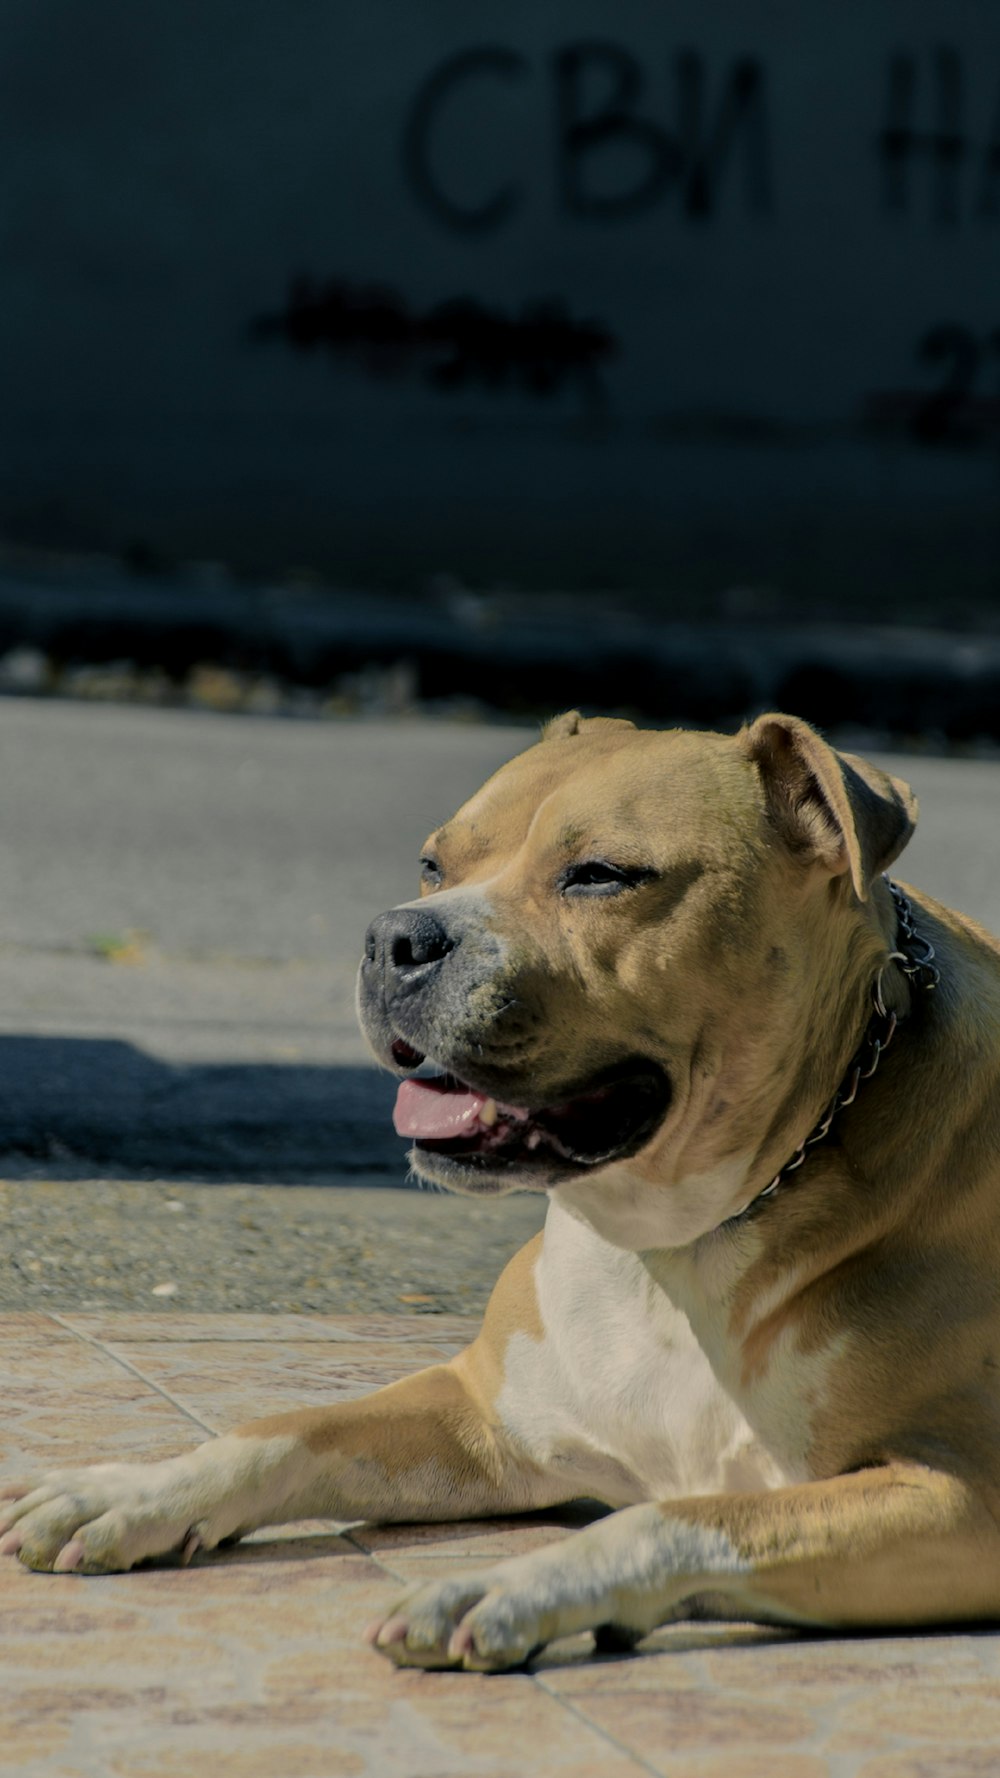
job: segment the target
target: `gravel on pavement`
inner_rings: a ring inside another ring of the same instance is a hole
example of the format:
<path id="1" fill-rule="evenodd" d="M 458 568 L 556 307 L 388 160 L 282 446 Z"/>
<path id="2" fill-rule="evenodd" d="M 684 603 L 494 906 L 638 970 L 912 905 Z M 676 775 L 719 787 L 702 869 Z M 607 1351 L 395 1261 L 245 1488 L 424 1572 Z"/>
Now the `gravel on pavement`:
<path id="1" fill-rule="evenodd" d="M 0 1218 L 7 1234 L 0 1262 L 0 1311 L 90 1309 L 199 1312 L 359 1313 L 372 1312 L 480 1314 L 505 1262 L 543 1223 L 545 1199 L 532 1193 L 480 1200 L 397 1188 L 98 1180 L 74 1182 L 37 1179 L 0 1182 Z"/>

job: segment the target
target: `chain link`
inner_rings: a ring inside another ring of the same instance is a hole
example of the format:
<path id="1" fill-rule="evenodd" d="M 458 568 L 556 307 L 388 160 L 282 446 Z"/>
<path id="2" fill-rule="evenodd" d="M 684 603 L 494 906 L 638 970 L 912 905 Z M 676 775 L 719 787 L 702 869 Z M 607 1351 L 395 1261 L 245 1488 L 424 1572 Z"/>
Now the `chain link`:
<path id="1" fill-rule="evenodd" d="M 895 962 L 913 985 L 929 994 L 939 985 L 940 975 L 933 946 L 915 930 L 911 904 L 898 886 L 886 874 L 883 879 L 895 905 L 897 926 L 896 939 L 901 948 L 890 952 L 877 974 L 871 988 L 873 1011 L 860 1045 L 841 1083 L 818 1123 L 768 1185 L 729 1221 L 738 1221 L 776 1191 L 788 1175 L 798 1170 L 808 1158 L 808 1149 L 826 1138 L 838 1113 L 854 1103 L 860 1083 L 874 1074 L 897 1029 L 897 1015 L 886 1008 L 883 993 L 883 974 L 889 963 Z"/>

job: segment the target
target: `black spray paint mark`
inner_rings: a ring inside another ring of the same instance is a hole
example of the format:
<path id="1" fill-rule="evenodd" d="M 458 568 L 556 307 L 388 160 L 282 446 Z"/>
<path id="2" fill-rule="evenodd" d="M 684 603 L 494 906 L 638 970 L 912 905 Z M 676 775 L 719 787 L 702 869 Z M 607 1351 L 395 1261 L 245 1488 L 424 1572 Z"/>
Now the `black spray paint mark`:
<path id="1" fill-rule="evenodd" d="M 886 436 L 908 436 L 925 445 L 971 448 L 1000 445 L 1000 327 L 983 336 L 956 322 L 945 322 L 930 328 L 918 341 L 914 357 L 937 377 L 931 388 L 880 391 L 867 398 L 864 421 L 869 430 Z M 997 391 L 991 392 L 988 385 L 991 370 Z"/>
<path id="2" fill-rule="evenodd" d="M 381 379 L 400 378 L 419 370 L 432 387 L 447 393 L 477 387 L 497 393 L 516 389 L 538 398 L 552 397 L 573 387 L 590 401 L 604 402 L 600 366 L 617 350 L 615 338 L 602 322 L 573 319 L 562 300 L 527 303 L 514 317 L 465 295 L 440 303 L 422 314 L 411 309 L 398 291 L 386 286 L 360 286 L 337 280 L 319 282 L 301 276 L 292 281 L 286 306 L 279 312 L 257 317 L 249 330 L 254 340 L 282 339 L 299 353 L 323 351 L 353 359 L 367 374 Z"/>

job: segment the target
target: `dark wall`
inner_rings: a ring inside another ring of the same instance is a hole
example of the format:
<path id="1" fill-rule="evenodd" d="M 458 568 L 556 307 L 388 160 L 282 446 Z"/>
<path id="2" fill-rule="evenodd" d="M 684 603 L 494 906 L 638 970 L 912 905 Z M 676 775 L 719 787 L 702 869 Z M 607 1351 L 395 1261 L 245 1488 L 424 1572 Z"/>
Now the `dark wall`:
<path id="1" fill-rule="evenodd" d="M 435 570 L 528 584 L 664 584 L 690 594 L 742 581 L 866 601 L 875 589 L 981 598 L 997 589 L 1000 440 L 1000 10 L 989 0 L 679 0 L 669 8 L 638 0 L 523 1 L 271 0 L 4 0 L 0 7 L 3 202 L 0 526 L 16 541 L 225 558 L 262 569 L 306 562 L 342 578 L 406 581 Z"/>

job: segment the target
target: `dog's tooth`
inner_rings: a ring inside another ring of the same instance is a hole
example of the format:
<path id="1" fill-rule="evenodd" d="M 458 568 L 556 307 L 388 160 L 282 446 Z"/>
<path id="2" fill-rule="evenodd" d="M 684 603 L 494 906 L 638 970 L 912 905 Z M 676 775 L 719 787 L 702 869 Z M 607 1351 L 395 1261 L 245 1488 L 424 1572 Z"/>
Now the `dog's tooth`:
<path id="1" fill-rule="evenodd" d="M 478 1115 L 480 1123 L 488 1127 L 494 1126 L 497 1121 L 498 1115 L 497 1102 L 492 1098 L 487 1098 L 480 1107 Z"/>

